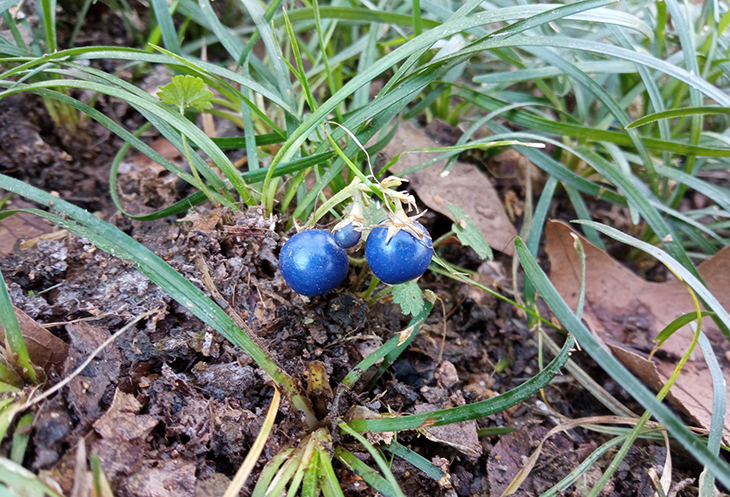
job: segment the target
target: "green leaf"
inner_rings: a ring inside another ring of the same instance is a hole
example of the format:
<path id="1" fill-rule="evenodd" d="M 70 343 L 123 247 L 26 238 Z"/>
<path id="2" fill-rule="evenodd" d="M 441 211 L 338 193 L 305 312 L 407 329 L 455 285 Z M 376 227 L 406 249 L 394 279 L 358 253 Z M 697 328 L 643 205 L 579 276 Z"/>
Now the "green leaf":
<path id="1" fill-rule="evenodd" d="M 400 305 L 402 312 L 405 314 L 417 315 L 424 309 L 425 303 L 423 299 L 422 292 L 420 288 L 416 282 L 412 280 L 405 283 L 393 286 L 393 301 Z"/>
<path id="2" fill-rule="evenodd" d="M 205 87 L 205 82 L 200 78 L 186 75 L 173 77 L 171 83 L 161 87 L 157 95 L 164 103 L 182 108 L 193 107 L 200 110 L 211 108 L 212 104 L 213 93 Z"/>
<path id="3" fill-rule="evenodd" d="M 6 458 L 0 458 L 0 482 L 5 485 L 0 485 L 0 491 L 4 490 L 3 494 L 6 495 L 26 497 L 62 497 L 62 496 L 42 482 L 37 476 L 20 465 Z"/>
<path id="4" fill-rule="evenodd" d="M 519 386 L 495 397 L 474 403 L 452 408 L 398 417 L 386 417 L 370 419 L 357 419 L 350 422 L 350 427 L 359 432 L 369 431 L 373 432 L 396 431 L 422 428 L 428 426 L 440 426 L 480 418 L 501 412 L 527 399 L 549 383 L 556 375 L 561 374 L 561 369 L 568 360 L 571 350 L 575 344 L 574 338 L 569 335 L 560 351 L 552 361 L 540 372 Z"/>
<path id="5" fill-rule="evenodd" d="M 407 461 L 422 471 L 431 478 L 436 481 L 439 481 L 447 475 L 436 465 L 416 452 L 395 441 L 388 445 L 382 445 L 381 448 Z"/>
<path id="6" fill-rule="evenodd" d="M 626 127 L 628 129 L 638 127 L 663 119 L 668 119 L 680 117 L 712 115 L 730 114 L 730 109 L 726 107 L 703 106 L 705 107 L 693 107 L 674 109 L 647 115 L 634 121 Z"/>
<path id="7" fill-rule="evenodd" d="M 472 220 L 460 207 L 449 203 L 448 206 L 455 219 L 453 229 L 462 245 L 468 246 L 474 249 L 481 259 L 493 259 L 493 255 L 492 251 L 484 237 Z"/>

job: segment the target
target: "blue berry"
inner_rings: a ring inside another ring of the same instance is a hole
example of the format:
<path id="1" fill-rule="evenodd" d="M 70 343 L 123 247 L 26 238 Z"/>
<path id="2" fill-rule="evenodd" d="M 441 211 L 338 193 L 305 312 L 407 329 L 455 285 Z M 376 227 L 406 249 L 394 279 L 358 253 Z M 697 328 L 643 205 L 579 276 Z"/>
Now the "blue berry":
<path id="1" fill-rule="evenodd" d="M 292 289 L 305 296 L 316 296 L 325 294 L 337 287 L 347 275 L 349 263 L 346 251 L 335 243 L 335 238 L 330 232 L 322 230 L 309 230 L 298 233 L 288 240 L 282 249 L 279 258 L 279 266 L 283 277 Z"/>
<path id="2" fill-rule="evenodd" d="M 394 285 L 406 282 L 415 279 L 424 273 L 430 264 L 433 254 L 432 240 L 426 229 L 418 222 L 413 223 L 424 232 L 424 237 L 419 239 L 407 231 L 402 230 L 397 233 L 386 243 L 388 229 L 384 225 L 373 228 L 367 239 L 365 251 L 366 258 L 373 273 L 383 282 Z"/>
<path id="3" fill-rule="evenodd" d="M 361 232 L 357 231 L 354 223 L 350 223 L 334 232 L 335 243 L 342 248 L 347 249 L 354 247 L 361 240 Z"/>

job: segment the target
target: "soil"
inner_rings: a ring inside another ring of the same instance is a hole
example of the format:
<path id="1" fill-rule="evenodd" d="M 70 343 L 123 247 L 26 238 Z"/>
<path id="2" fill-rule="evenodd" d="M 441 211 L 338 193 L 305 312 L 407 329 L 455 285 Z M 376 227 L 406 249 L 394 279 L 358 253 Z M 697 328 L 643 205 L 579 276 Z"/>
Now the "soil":
<path id="1" fill-rule="evenodd" d="M 71 494 L 79 445 L 99 459 L 117 497 L 221 496 L 254 442 L 274 393 L 268 379 L 249 357 L 199 321 L 133 267 L 73 235 L 43 240 L 21 249 L 21 240 L 35 237 L 16 225 L 14 249 L 1 257 L 0 266 L 14 304 L 53 333 L 70 345 L 65 364 L 48 372 L 49 387 L 70 374 L 97 347 L 136 316 L 155 311 L 112 343 L 59 394 L 33 408 L 34 419 L 24 465 Z M 337 291 L 310 300 L 291 291 L 278 272 L 278 253 L 287 237 L 285 218 L 265 217 L 258 207 L 234 213 L 201 206 L 184 221 L 172 219 L 141 223 L 119 215 L 108 197 L 108 167 L 123 142 L 92 122 L 76 137 L 54 126 L 38 97 L 18 95 L 0 100 L 0 170 L 96 213 L 147 246 L 209 295 L 201 260 L 228 309 L 240 315 L 272 358 L 303 385 L 311 362 L 322 363 L 333 389 L 362 358 L 407 326 L 408 319 L 397 305 L 386 301 L 369 306 L 360 296 L 357 266 Z M 415 413 L 474 402 L 510 390 L 538 372 L 537 345 L 521 311 L 485 293 L 430 273 L 419 281 L 444 301 L 445 317 L 438 303 L 411 346 L 369 393 L 344 395 L 338 413 L 358 404 L 379 412 Z M 442 431 L 399 433 L 397 440 L 450 473 L 450 485 L 446 487 L 397 457 L 391 469 L 408 496 L 499 495 L 555 420 L 543 401 L 535 398 L 501 413 Z M 608 437 L 578 429 L 551 438 L 518 495 L 536 495 L 553 486 Z M 144 161 L 132 161 L 119 181 L 123 200 L 151 211 L 181 196 L 174 178 Z M 638 442 L 601 495 L 653 495 L 654 489 L 646 470 L 653 467 L 661 475 L 666 449 Z M 568 376 L 559 376 L 545 391 L 545 400 L 556 412 L 571 418 L 609 413 Z M 476 272 L 481 281 L 510 295 L 512 259 L 498 253 L 495 261 L 482 263 L 472 250 L 450 244 L 441 256 Z M 250 481 L 254 480 L 268 459 L 307 436 L 296 411 L 285 402 Z M 473 157 L 490 175 L 500 196 L 524 199 L 525 190 L 508 157 Z M 346 495 L 375 495 L 374 491 L 336 461 L 335 468 Z M 606 389 L 637 411 L 631 400 L 580 352 L 573 355 Z M 673 446 L 674 482 L 699 474 L 700 469 Z M 96 104 L 132 128 L 140 118 L 120 103 L 103 100 Z M 611 460 L 604 456 L 579 486 L 563 493 L 577 496 Z M 475 428 L 516 427 L 509 435 L 476 438 Z M 373 467 L 375 461 L 350 438 L 335 439 Z M 422 220 L 436 237 L 449 221 L 431 213 Z M 554 217 L 571 216 L 567 201 L 556 201 Z M 129 42 L 123 31 L 108 44 Z M 98 34 L 88 34 L 85 43 L 99 43 Z M 0 453 L 7 457 L 11 445 L 4 443 Z M 91 14 L 103 17 L 105 11 L 92 8 Z M 51 231 L 42 224 L 36 231 Z"/>

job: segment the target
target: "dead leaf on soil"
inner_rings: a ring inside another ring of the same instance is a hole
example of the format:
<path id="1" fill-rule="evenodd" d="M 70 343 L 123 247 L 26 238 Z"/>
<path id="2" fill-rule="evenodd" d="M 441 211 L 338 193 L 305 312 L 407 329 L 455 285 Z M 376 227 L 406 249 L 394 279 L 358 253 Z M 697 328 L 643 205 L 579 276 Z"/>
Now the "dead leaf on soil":
<path id="1" fill-rule="evenodd" d="M 481 456 L 483 449 L 478 438 L 476 422 L 472 420 L 440 426 L 426 427 L 419 431 L 428 439 L 434 442 L 442 443 L 453 447 L 462 453 L 470 457 L 477 458 Z M 414 410 L 415 414 L 434 411 L 440 409 L 440 407 L 432 404 L 424 403 L 416 405 Z"/>
<path id="2" fill-rule="evenodd" d="M 94 428 L 98 434 L 104 438 L 120 440 L 124 442 L 131 442 L 139 439 L 143 440 L 158 423 L 154 417 L 149 415 L 142 415 L 136 414 L 142 409 L 142 404 L 131 394 L 124 393 L 120 390 L 116 390 L 112 405 L 106 413 L 94 424 Z"/>
<path id="3" fill-rule="evenodd" d="M 583 318 L 597 337 L 607 345 L 618 359 L 643 380 L 657 390 L 661 388 L 673 372 L 677 361 L 686 350 L 692 337 L 692 331 L 688 325 L 677 331 L 661 348 L 664 354 L 650 361 L 646 359 L 657 334 L 678 316 L 695 310 L 693 302 L 685 286 L 677 280 L 659 283 L 645 281 L 605 253 L 581 237 L 586 259 L 586 291 Z M 549 221 L 546 228 L 546 248 L 551 266 L 551 281 L 569 306 L 575 308 L 579 293 L 581 268 L 578 256 L 573 246 L 572 230 L 566 223 Z M 710 428 L 712 399 L 712 380 L 700 350 L 696 348 L 667 398 L 706 429 Z M 726 291 L 730 283 L 730 247 L 726 247 L 698 268 L 708 288 L 725 308 L 730 308 L 730 294 Z M 703 319 L 702 326 L 721 360 L 730 346 L 710 319 Z M 730 418 L 725 418 L 725 440 L 730 439 Z M 725 369 L 726 384 L 730 385 L 730 371 Z"/>
<path id="4" fill-rule="evenodd" d="M 512 239 L 518 234 L 505 212 L 503 203 L 490 181 L 476 166 L 457 161 L 449 175 L 445 177 L 440 176 L 446 161 L 442 161 L 407 177 L 425 205 L 453 220 L 455 220 L 447 204 L 452 203 L 465 211 L 474 222 L 491 247 L 509 255 L 513 253 Z M 434 141 L 409 121 L 404 121 L 400 125 L 396 134 L 382 152 L 388 160 L 400 153 L 407 150 L 438 147 L 443 145 Z M 403 154 L 398 162 L 390 168 L 392 174 L 397 175 L 402 171 L 421 164 L 438 155 L 437 153 Z"/>
<path id="5" fill-rule="evenodd" d="M 56 230 L 59 228 L 42 218 L 32 214 L 22 212 L 13 215 L 0 221 L 0 255 L 7 255 L 12 253 L 18 240 L 29 240 Z M 9 209 L 36 208 L 38 205 L 19 199 L 14 199 L 9 205 Z"/>
<path id="6" fill-rule="evenodd" d="M 48 373 L 51 367 L 55 367 L 57 373 L 61 373 L 63 364 L 67 356 L 69 346 L 62 340 L 55 336 L 39 324 L 32 318 L 23 311 L 14 307 L 15 312 L 31 361 L 34 365 L 42 368 Z M 0 342 L 5 343 L 5 333 L 0 324 Z"/>
<path id="7" fill-rule="evenodd" d="M 118 347 L 115 343 L 111 343 L 77 376 L 72 379 L 68 386 L 68 401 L 79 418 L 81 424 L 86 426 L 96 421 L 102 414 L 101 402 L 109 385 L 118 380 L 121 366 L 121 355 Z M 67 377 L 100 346 L 111 336 L 109 330 L 85 322 L 69 323 L 66 327 L 71 343 L 64 369 L 64 373 Z"/>

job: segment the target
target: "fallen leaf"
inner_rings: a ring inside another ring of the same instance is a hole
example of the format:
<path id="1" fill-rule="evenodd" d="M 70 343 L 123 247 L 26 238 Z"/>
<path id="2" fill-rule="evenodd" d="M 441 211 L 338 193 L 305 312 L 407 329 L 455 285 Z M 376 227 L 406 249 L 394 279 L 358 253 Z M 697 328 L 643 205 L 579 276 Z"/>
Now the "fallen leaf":
<path id="1" fill-rule="evenodd" d="M 678 331 L 659 349 L 664 352 L 650 362 L 647 358 L 653 344 L 653 339 L 661 330 L 678 316 L 695 310 L 694 304 L 685 286 L 676 280 L 660 283 L 645 281 L 582 237 L 586 260 L 586 291 L 583 318 L 600 341 L 610 348 L 614 355 L 639 377 L 658 391 L 673 373 L 677 361 L 685 352 L 694 334 L 688 325 Z M 551 267 L 551 280 L 568 305 L 575 309 L 579 293 L 581 268 L 578 256 L 573 246 L 572 230 L 565 222 L 549 221 L 546 227 L 546 247 Z M 712 392 L 712 379 L 697 346 L 667 398 L 704 428 L 709 429 L 711 420 Z M 700 265 L 698 269 L 708 288 L 725 308 L 730 308 L 730 295 L 726 290 L 730 284 L 730 247 L 726 247 L 710 260 Z M 702 328 L 712 343 L 718 356 L 722 358 L 730 346 L 710 318 L 702 320 Z M 725 438 L 730 439 L 730 419 L 725 418 Z M 730 385 L 730 372 L 724 370 L 726 384 Z"/>
<path id="2" fill-rule="evenodd" d="M 14 307 L 15 312 L 31 361 L 34 365 L 43 368 L 46 372 L 50 371 L 51 367 L 55 367 L 56 372 L 60 373 L 67 356 L 69 347 L 65 342 L 51 333 L 40 325 L 23 311 Z M 4 331 L 0 324 L 0 342 L 4 343 L 5 339 Z"/>
<path id="3" fill-rule="evenodd" d="M 121 363 L 121 355 L 117 343 L 111 343 L 77 376 L 72 379 L 68 386 L 68 400 L 83 426 L 89 426 L 102 415 L 102 400 L 109 386 L 119 378 Z M 71 346 L 69 350 L 64 369 L 65 375 L 69 375 L 111 336 L 109 330 L 85 322 L 69 323 L 66 328 L 70 338 Z"/>
<path id="4" fill-rule="evenodd" d="M 162 462 L 156 467 L 145 468 L 125 480 L 120 486 L 120 495 L 133 495 L 137 497 L 196 497 L 196 479 L 195 475 L 196 467 L 195 462 L 182 459 L 171 459 Z"/>
<path id="5" fill-rule="evenodd" d="M 16 243 L 20 240 L 28 240 L 49 233 L 59 228 L 40 217 L 32 214 L 21 212 L 13 215 L 0 221 L 0 255 L 7 255 L 13 253 Z M 31 208 L 37 208 L 37 205 L 20 199 L 14 199 L 8 208 L 12 209 Z"/>
<path id="6" fill-rule="evenodd" d="M 137 474 L 142 466 L 144 457 L 149 449 L 145 440 L 152 430 L 159 422 L 150 415 L 142 415 L 138 414 L 142 407 L 141 403 L 137 401 L 134 395 L 125 393 L 117 389 L 111 406 L 107 412 L 99 419 L 93 425 L 95 431 L 101 438 L 93 442 L 90 453 L 96 454 L 99 458 L 107 478 L 113 483 L 119 478 Z"/>
<path id="7" fill-rule="evenodd" d="M 434 442 L 442 443 L 453 447 L 462 453 L 470 457 L 477 458 L 481 456 L 483 449 L 478 438 L 476 422 L 472 420 L 439 426 L 430 426 L 419 430 L 426 438 Z M 423 403 L 415 406 L 415 414 L 439 410 L 441 407 L 431 404 Z"/>
<path id="8" fill-rule="evenodd" d="M 446 160 L 407 176 L 412 186 L 423 203 L 431 209 L 443 214 L 453 221 L 454 217 L 447 204 L 451 203 L 461 208 L 473 221 L 491 247 L 509 255 L 513 254 L 512 240 L 518 234 L 505 212 L 503 203 L 490 181 L 476 166 L 457 161 L 447 177 L 441 176 Z M 408 150 L 439 147 L 444 145 L 433 140 L 409 121 L 404 121 L 400 125 L 394 137 L 382 152 L 388 160 L 402 152 Z M 415 153 L 402 155 L 397 163 L 390 168 L 391 173 L 397 176 L 400 172 L 423 163 L 440 154 L 437 153 Z"/>

